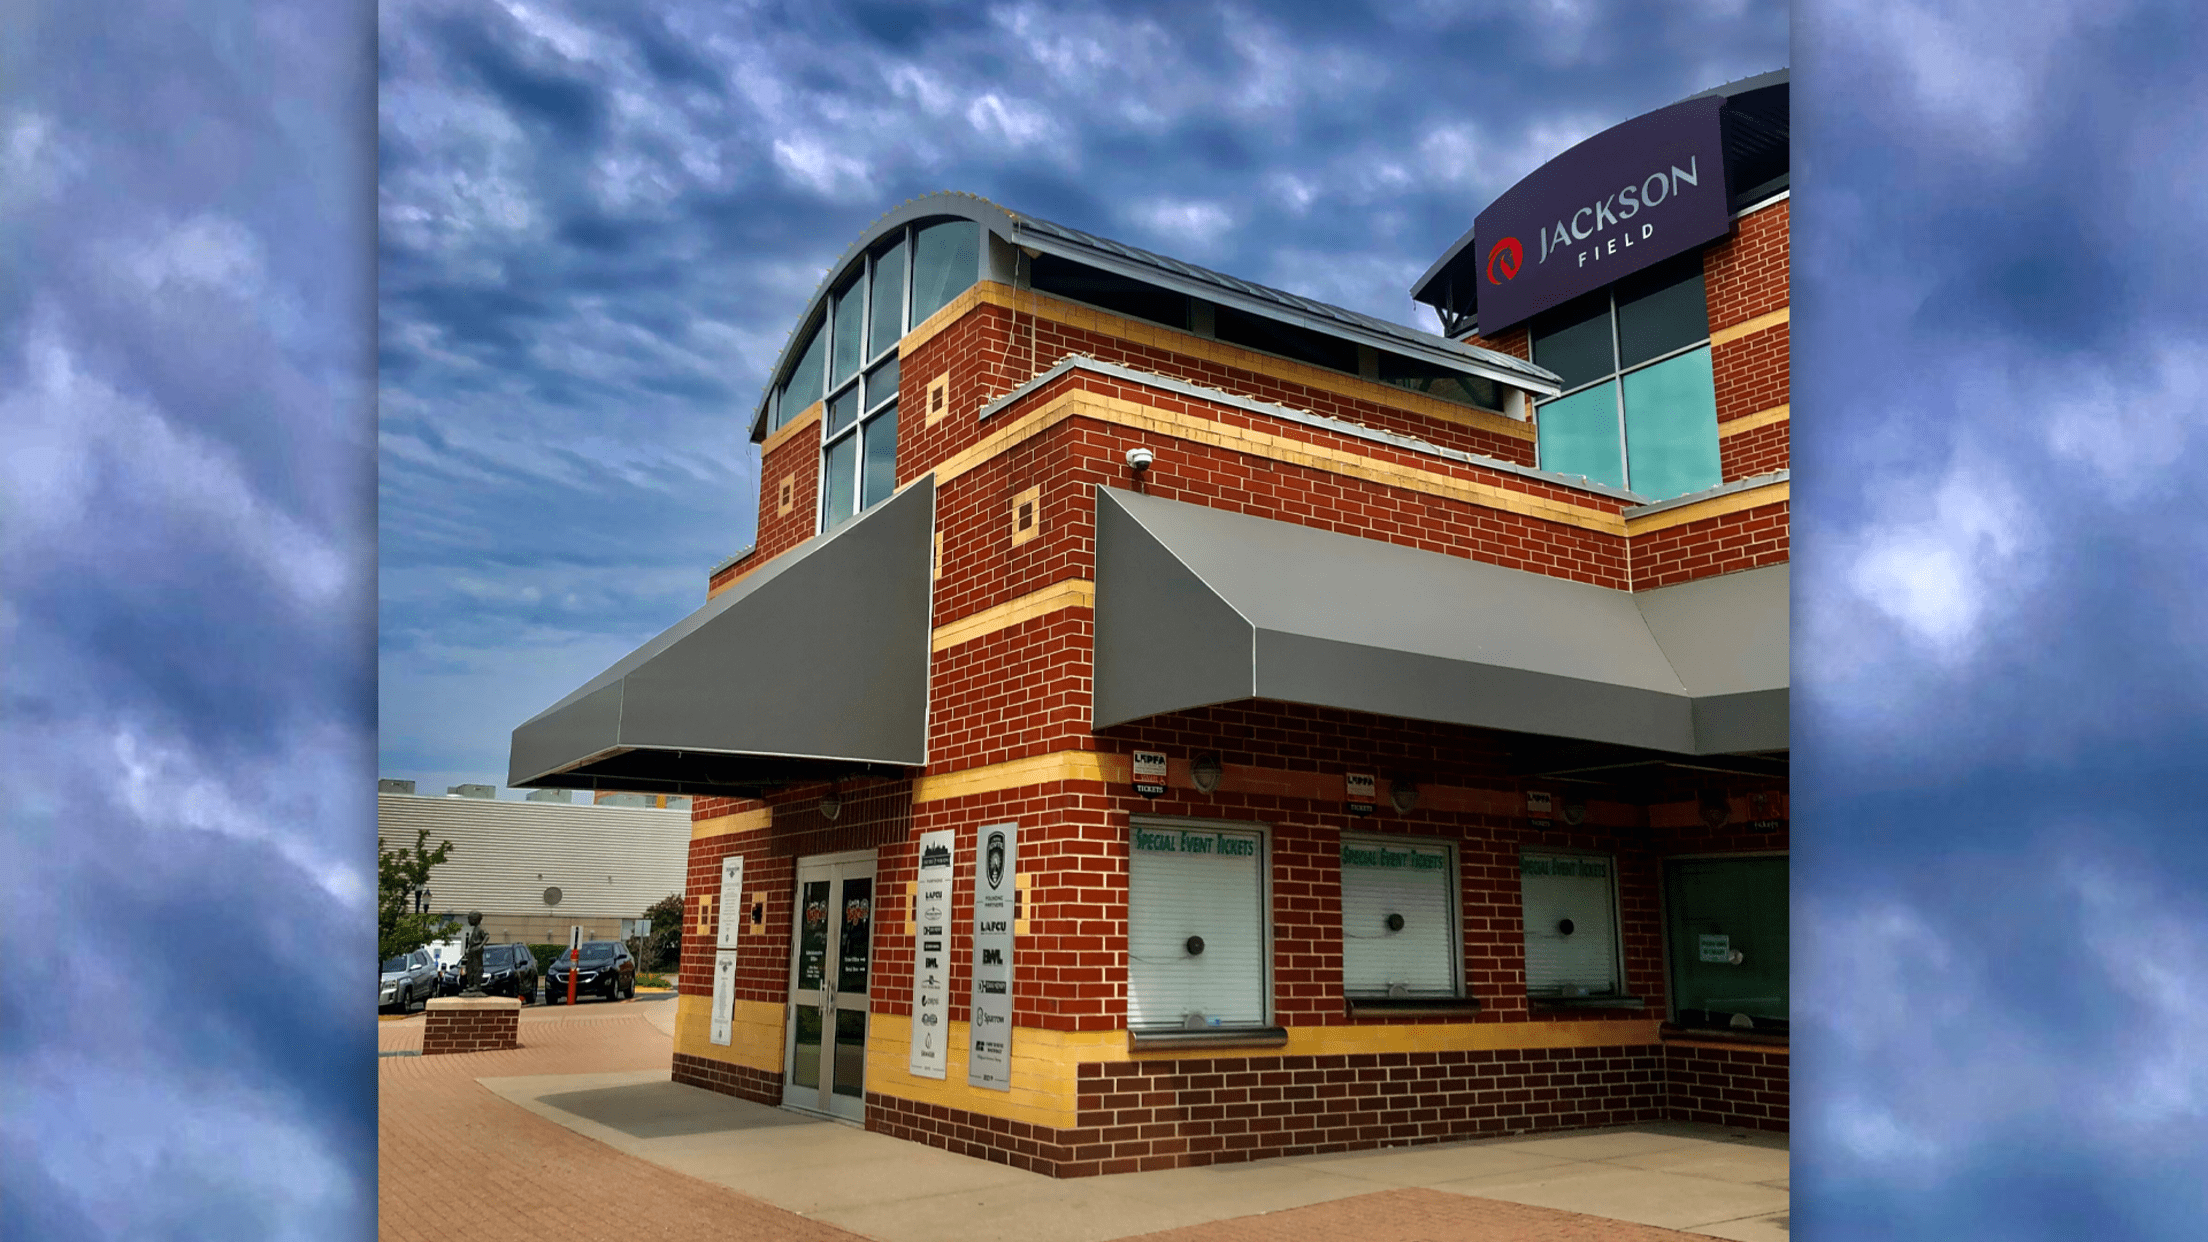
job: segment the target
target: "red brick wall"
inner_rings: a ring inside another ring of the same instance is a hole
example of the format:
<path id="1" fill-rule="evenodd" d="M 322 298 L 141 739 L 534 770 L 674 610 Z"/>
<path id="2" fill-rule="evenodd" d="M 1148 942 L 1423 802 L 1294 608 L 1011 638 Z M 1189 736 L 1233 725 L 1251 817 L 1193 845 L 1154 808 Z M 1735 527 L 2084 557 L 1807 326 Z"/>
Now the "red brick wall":
<path id="1" fill-rule="evenodd" d="M 518 1048 L 518 1008 L 495 1010 L 440 1010 L 432 1008 L 425 1016 L 422 1055 L 437 1055 Z"/>
<path id="2" fill-rule="evenodd" d="M 1790 258 L 1789 199 L 1739 219 L 1729 237 L 1705 251 L 1704 272 L 1710 322 L 1713 329 L 1723 329 L 1789 305 L 1789 262 Z"/>
<path id="3" fill-rule="evenodd" d="M 1719 1046 L 1667 1043 L 1663 1049 L 1666 1119 L 1761 1130 L 1782 1131 L 1789 1129 L 1790 1059 L 1786 1048 L 1763 1049 L 1747 1045 Z"/>
<path id="4" fill-rule="evenodd" d="M 1782 323 L 1738 339 L 1715 345 L 1712 351 L 1718 422 L 1722 423 L 1790 402 L 1789 353 L 1790 325 Z"/>
<path id="5" fill-rule="evenodd" d="M 1784 563 L 1789 560 L 1789 501 L 1780 502 L 1682 524 L 1636 537 L 1633 542 L 1633 589 L 1645 590 L 1761 566 Z"/>
<path id="6" fill-rule="evenodd" d="M 1726 437 L 1720 441 L 1722 476 L 1727 481 L 1760 476 L 1789 468 L 1790 421 L 1782 421 Z"/>
<path id="7" fill-rule="evenodd" d="M 875 1094 L 868 1095 L 868 1129 L 1053 1176 L 1076 1177 L 1539 1131 L 1652 1122 L 1665 1118 L 1663 1062 L 1656 1045 L 1577 1048 L 1186 1059 L 1081 1064 L 1075 1127 L 1058 1130 Z"/>
<path id="8" fill-rule="evenodd" d="M 694 1086 L 761 1103 L 778 1106 L 783 1102 L 783 1075 L 735 1063 L 678 1053 L 673 1054 L 671 1081 Z"/>

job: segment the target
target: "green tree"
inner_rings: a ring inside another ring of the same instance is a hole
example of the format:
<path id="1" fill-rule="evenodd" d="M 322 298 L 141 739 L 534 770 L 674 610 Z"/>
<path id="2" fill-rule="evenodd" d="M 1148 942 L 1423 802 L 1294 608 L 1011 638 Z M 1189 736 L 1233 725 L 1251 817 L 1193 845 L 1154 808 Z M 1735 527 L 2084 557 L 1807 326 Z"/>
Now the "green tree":
<path id="1" fill-rule="evenodd" d="M 651 924 L 651 933 L 641 957 L 644 969 L 658 971 L 674 968 L 678 963 L 685 902 L 681 893 L 674 893 L 652 905 L 645 913 Z"/>
<path id="2" fill-rule="evenodd" d="M 416 892 L 426 887 L 432 869 L 446 861 L 453 847 L 448 839 L 432 850 L 426 847 L 428 829 L 422 828 L 412 848 L 386 849 L 379 835 L 379 959 L 384 960 L 410 952 L 431 941 L 448 937 L 460 926 L 457 921 L 413 910 Z"/>

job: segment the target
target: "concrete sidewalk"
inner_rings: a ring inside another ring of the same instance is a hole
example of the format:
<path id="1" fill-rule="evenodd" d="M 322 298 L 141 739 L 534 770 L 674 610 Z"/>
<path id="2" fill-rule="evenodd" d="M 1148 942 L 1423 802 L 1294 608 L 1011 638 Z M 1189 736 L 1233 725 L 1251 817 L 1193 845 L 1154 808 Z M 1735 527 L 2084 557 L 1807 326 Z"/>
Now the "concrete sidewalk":
<path id="1" fill-rule="evenodd" d="M 1785 1137 L 1679 1124 L 1312 1156 L 1071 1180 L 1050 1178 L 670 1082 L 667 1067 L 674 1005 L 640 1002 L 524 1014 L 522 1050 L 384 1061 L 385 1204 L 392 1210 L 421 1137 L 403 1115 L 418 1108 L 467 1112 L 473 1129 L 495 1149 L 513 1149 L 518 1164 L 556 1152 L 563 1175 L 549 1178 L 520 1166 L 503 1173 L 545 1185 L 534 1201 L 545 1205 L 574 1192 L 579 1160 L 605 1171 L 581 1184 L 609 1186 L 624 1204 L 646 1189 L 675 1216 L 630 1223 L 678 1228 L 675 1218 L 696 1215 L 711 1236 L 878 1239 L 882 1242 L 1095 1242 L 1157 1233 L 1176 1242 L 1285 1242 L 1332 1237 L 1647 1242 L 1703 1236 L 1762 1242 L 1787 1238 L 1788 1160 Z M 500 1221 L 466 1221 L 438 1213 L 438 1234 L 501 1237 Z M 400 1023 L 380 1027 L 386 1050 L 405 1043 Z M 600 1236 L 569 1215 L 558 1236 Z M 644 1227 L 604 1236 L 660 1236 Z"/>

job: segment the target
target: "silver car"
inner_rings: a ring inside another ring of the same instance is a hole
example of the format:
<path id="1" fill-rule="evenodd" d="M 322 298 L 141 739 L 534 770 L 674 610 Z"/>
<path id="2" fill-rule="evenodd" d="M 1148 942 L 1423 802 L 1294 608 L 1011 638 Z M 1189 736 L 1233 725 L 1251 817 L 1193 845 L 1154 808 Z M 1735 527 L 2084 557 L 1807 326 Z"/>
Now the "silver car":
<path id="1" fill-rule="evenodd" d="M 437 994 L 437 966 L 427 950 L 419 949 L 383 961 L 379 995 L 379 1009 L 397 1008 L 402 1014 L 411 1012 L 415 1000 L 426 1001 Z"/>

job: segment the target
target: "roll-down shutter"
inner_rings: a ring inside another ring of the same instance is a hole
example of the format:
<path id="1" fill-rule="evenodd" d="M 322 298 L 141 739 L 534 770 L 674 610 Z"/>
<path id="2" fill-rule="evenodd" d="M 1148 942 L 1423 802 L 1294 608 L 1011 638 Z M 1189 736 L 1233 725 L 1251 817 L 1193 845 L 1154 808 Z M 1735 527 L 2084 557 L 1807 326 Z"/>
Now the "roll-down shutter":
<path id="1" fill-rule="evenodd" d="M 1343 920 L 1343 988 L 1350 995 L 1458 996 L 1457 945 L 1462 940 L 1456 912 L 1456 869 L 1451 849 L 1441 844 L 1344 838 L 1341 848 L 1341 885 Z M 1390 928 L 1391 915 L 1399 917 L 1400 927 Z"/>
<path id="2" fill-rule="evenodd" d="M 1133 827 L 1129 874 L 1129 974 L 1128 1021 L 1131 1028 L 1180 1028 L 1191 1013 L 1202 1013 L 1208 1026 L 1263 1026 L 1267 1018 L 1266 912 L 1263 908 L 1265 851 L 1262 832 L 1137 823 Z M 1190 937 L 1202 938 L 1201 953 L 1190 953 Z"/>
<path id="3" fill-rule="evenodd" d="M 1573 996 L 1610 994 L 1618 991 L 1616 905 L 1613 860 L 1603 857 L 1525 854 L 1521 861 L 1528 994 Z"/>

